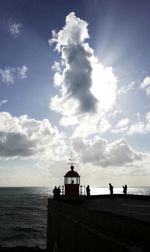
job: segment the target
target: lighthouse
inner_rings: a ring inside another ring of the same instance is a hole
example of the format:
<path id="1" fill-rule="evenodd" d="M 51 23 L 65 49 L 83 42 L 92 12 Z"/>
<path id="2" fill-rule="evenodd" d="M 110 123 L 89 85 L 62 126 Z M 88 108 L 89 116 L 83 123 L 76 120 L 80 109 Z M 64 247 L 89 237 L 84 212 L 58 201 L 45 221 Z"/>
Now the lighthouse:
<path id="1" fill-rule="evenodd" d="M 68 197 L 72 198 L 80 196 L 79 195 L 79 191 L 80 181 L 80 177 L 78 173 L 74 170 L 74 168 L 73 164 L 71 164 L 70 169 L 65 175 L 64 178 L 65 192 L 65 196 Z"/>

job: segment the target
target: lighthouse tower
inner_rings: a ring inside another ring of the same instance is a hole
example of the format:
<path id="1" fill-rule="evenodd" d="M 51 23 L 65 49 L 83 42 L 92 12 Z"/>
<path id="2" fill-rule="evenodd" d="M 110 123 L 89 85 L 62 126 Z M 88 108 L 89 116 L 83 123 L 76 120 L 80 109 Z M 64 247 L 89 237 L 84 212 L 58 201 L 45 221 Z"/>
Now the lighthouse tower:
<path id="1" fill-rule="evenodd" d="M 64 178 L 65 192 L 65 196 L 68 197 L 78 197 L 79 195 L 80 178 L 79 174 L 75 171 L 74 172 L 74 168 L 73 164 L 71 164 L 70 169 L 65 175 Z"/>

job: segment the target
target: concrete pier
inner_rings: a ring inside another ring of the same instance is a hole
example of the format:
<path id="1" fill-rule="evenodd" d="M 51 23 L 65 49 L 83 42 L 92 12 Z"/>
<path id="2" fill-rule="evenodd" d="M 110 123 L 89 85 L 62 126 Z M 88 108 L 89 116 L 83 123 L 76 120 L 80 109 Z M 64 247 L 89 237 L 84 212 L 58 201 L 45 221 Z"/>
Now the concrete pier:
<path id="1" fill-rule="evenodd" d="M 90 199 L 82 198 L 65 200 L 65 198 L 58 201 L 51 199 L 48 200 L 48 217 L 47 240 L 47 251 L 72 252 L 79 251 L 86 252 L 95 252 L 100 251 L 105 252 L 109 251 L 121 252 L 119 251 L 128 252 L 130 251 L 135 252 L 150 252 L 150 197 L 143 196 L 129 195 L 125 198 L 124 195 L 114 195 L 112 199 L 109 195 L 102 195 L 100 196 L 91 196 Z"/>

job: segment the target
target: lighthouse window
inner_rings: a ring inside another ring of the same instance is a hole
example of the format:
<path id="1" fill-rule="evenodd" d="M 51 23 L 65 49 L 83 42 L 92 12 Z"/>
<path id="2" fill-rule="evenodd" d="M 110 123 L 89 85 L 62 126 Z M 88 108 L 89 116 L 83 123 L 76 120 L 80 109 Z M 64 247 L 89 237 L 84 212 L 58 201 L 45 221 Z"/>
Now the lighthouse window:
<path id="1" fill-rule="evenodd" d="M 65 184 L 79 184 L 79 178 L 77 177 L 66 177 L 65 180 Z"/>

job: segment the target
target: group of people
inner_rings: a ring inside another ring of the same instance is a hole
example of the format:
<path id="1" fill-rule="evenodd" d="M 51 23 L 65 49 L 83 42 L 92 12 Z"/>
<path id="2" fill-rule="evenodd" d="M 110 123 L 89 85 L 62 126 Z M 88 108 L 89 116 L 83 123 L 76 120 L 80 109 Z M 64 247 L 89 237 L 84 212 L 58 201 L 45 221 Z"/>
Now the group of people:
<path id="1" fill-rule="evenodd" d="M 109 187 L 110 195 L 113 195 L 113 186 L 110 182 L 109 184 Z M 123 187 L 122 185 L 123 190 L 123 194 L 126 195 L 127 195 L 127 187 L 126 183 Z"/>
<path id="2" fill-rule="evenodd" d="M 55 186 L 53 191 L 54 199 L 59 200 L 60 199 L 60 195 L 61 191 L 59 186 L 58 188 Z"/>
<path id="3" fill-rule="evenodd" d="M 89 184 L 86 188 L 86 193 L 88 199 L 90 196 L 90 187 Z M 113 186 L 110 182 L 109 185 L 109 189 L 111 197 L 113 194 Z M 126 183 L 123 187 L 122 185 L 123 189 L 123 194 L 126 195 L 127 195 L 127 187 Z"/>
<path id="4" fill-rule="evenodd" d="M 57 189 L 56 185 L 53 191 L 54 199 L 58 199 L 56 200 L 60 199 L 60 195 L 61 191 L 59 186 Z M 86 193 L 88 199 L 90 196 L 90 187 L 88 184 L 86 188 Z M 113 194 L 113 186 L 110 182 L 109 185 L 109 189 L 111 197 Z M 123 187 L 122 185 L 123 189 L 123 194 L 126 195 L 127 195 L 127 187 L 126 183 Z"/>

